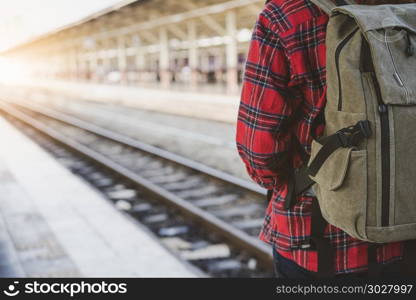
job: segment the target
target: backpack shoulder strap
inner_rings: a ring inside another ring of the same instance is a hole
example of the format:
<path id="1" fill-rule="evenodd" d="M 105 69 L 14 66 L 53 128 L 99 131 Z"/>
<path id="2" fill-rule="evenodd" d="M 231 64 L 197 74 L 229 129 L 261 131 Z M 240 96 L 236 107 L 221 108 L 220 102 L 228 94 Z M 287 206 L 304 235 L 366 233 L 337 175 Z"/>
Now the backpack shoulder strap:
<path id="1" fill-rule="evenodd" d="M 311 2 L 312 2 L 328 14 L 330 14 L 333 8 L 334 9 L 335 7 L 353 4 L 355 4 L 355 1 L 351 0 L 337 0 L 333 1 L 329 0 L 311 0 Z"/>

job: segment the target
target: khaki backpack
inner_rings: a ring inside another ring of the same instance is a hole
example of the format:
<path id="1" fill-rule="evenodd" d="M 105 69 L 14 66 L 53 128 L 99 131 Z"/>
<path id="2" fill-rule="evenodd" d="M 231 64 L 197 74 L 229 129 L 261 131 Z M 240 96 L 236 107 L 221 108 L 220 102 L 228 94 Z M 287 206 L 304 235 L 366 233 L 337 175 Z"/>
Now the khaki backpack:
<path id="1" fill-rule="evenodd" d="M 323 222 L 314 219 L 316 214 L 328 222 L 358 239 L 374 243 L 375 247 L 369 249 L 369 260 L 376 261 L 375 249 L 379 243 L 414 240 L 416 236 L 416 31 L 416 4 L 384 5 L 351 5 L 352 1 L 344 1 L 310 0 L 330 15 L 326 36 L 327 58 L 327 104 L 324 111 L 326 127 L 324 135 L 313 142 L 308 167 L 296 172 L 294 183 L 290 185 L 287 202 L 291 202 L 292 194 L 299 194 L 312 185 L 320 206 L 313 204 L 312 227 L 312 241 L 318 249 L 319 266 L 323 265 L 321 260 L 331 257 L 328 241 L 324 242 Z M 331 272 L 330 263 L 318 268 L 327 275 Z M 407 256 L 416 257 L 415 248 L 408 247 Z"/>

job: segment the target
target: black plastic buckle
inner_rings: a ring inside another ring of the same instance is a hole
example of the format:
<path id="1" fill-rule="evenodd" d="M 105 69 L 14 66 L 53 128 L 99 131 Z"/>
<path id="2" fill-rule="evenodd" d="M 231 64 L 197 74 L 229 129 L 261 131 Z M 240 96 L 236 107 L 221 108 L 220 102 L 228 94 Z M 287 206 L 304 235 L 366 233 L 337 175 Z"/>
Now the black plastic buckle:
<path id="1" fill-rule="evenodd" d="M 347 148 L 350 147 L 350 136 L 348 135 L 343 131 L 338 131 L 336 134 L 338 139 L 340 143 L 343 148 Z"/>
<path id="2" fill-rule="evenodd" d="M 372 134 L 370 123 L 368 120 L 364 120 L 366 121 L 359 121 L 356 125 L 352 126 L 339 130 L 336 134 L 342 147 L 347 148 L 351 147 L 358 146 L 359 142 L 364 138 L 369 138 Z"/>
<path id="3" fill-rule="evenodd" d="M 361 133 L 363 134 L 364 138 L 368 138 L 371 137 L 372 133 L 370 121 L 366 120 L 362 121 L 359 121 L 357 124 L 360 128 Z"/>

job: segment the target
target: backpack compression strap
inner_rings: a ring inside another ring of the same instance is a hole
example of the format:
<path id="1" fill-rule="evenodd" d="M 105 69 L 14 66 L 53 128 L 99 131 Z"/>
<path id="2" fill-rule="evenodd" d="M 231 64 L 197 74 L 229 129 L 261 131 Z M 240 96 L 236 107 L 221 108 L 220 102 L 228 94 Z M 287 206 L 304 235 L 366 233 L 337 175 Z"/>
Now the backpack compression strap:
<path id="1" fill-rule="evenodd" d="M 290 209 L 296 202 L 296 197 L 304 192 L 312 186 L 315 182 L 309 176 L 316 176 L 318 172 L 330 155 L 338 149 L 344 147 L 348 148 L 357 146 L 363 139 L 368 138 L 373 134 L 368 120 L 358 121 L 356 125 L 341 129 L 336 133 L 321 140 L 322 147 L 315 157 L 310 163 L 308 167 L 307 163 L 311 157 L 305 153 L 302 158 L 304 165 L 301 169 L 294 170 L 290 177 L 288 188 L 288 192 L 285 201 L 285 209 Z M 301 152 L 303 148 L 299 143 L 297 139 L 293 140 L 298 144 L 298 148 Z"/>
<path id="2" fill-rule="evenodd" d="M 311 0 L 314 4 L 321 8 L 325 13 L 330 14 L 333 8 L 340 6 L 355 4 L 355 1 L 351 0 L 335 0 L 335 4 L 333 1 L 329 0 Z"/>
<path id="3" fill-rule="evenodd" d="M 296 202 L 296 197 L 315 183 L 309 176 L 311 173 L 315 175 L 329 156 L 335 151 L 342 147 L 351 147 L 355 146 L 365 138 L 371 136 L 371 130 L 369 121 L 359 121 L 356 125 L 342 129 L 335 134 L 326 138 L 322 142 L 323 146 L 315 158 L 309 166 L 305 165 L 293 174 L 288 186 L 288 193 L 285 200 L 285 208 L 290 209 Z M 309 247 L 317 251 L 318 255 L 318 270 L 316 274 L 316 278 L 330 278 L 335 276 L 334 264 L 335 254 L 335 250 L 330 241 L 325 235 L 325 228 L 328 223 L 323 217 L 317 199 L 313 199 L 311 211 L 311 232 L 309 245 L 302 245 L 305 249 Z M 380 273 L 381 267 L 377 264 L 375 247 L 369 247 L 370 258 L 369 268 L 373 277 L 377 277 Z M 301 158 L 304 162 L 309 161 L 306 156 Z"/>
<path id="4" fill-rule="evenodd" d="M 323 139 L 320 143 L 324 144 L 313 160 L 310 164 L 308 170 L 309 175 L 316 176 L 318 172 L 324 163 L 331 154 L 340 148 L 348 148 L 357 146 L 363 139 L 368 138 L 372 135 L 372 132 L 370 123 L 367 119 L 362 121 L 359 121 L 356 125 L 346 128 L 341 129 L 336 133 Z"/>

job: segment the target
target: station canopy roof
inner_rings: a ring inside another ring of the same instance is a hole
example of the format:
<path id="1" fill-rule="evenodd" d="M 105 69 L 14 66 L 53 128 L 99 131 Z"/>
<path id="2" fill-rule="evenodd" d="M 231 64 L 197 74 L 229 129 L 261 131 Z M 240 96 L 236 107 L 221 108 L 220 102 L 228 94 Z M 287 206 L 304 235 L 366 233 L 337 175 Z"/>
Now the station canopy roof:
<path id="1" fill-rule="evenodd" d="M 146 30 L 150 31 L 159 26 L 169 26 L 170 23 L 175 24 L 179 32 L 186 32 L 185 21 L 192 19 L 198 20 L 197 25 L 198 36 L 217 36 L 226 35 L 224 12 L 230 9 L 234 9 L 238 12 L 237 23 L 238 28 L 253 28 L 253 17 L 260 13 L 261 9 L 264 4 L 265 0 L 124 0 L 113 6 L 98 12 L 74 23 L 65 26 L 43 35 L 35 38 L 6 52 L 17 50 L 49 38 L 68 34 L 75 35 L 82 31 L 87 27 L 103 34 L 107 32 L 125 32 L 127 35 L 135 31 Z"/>

